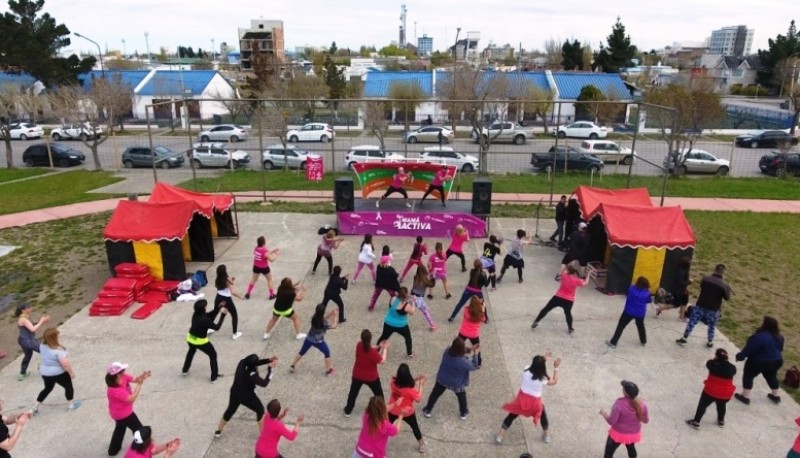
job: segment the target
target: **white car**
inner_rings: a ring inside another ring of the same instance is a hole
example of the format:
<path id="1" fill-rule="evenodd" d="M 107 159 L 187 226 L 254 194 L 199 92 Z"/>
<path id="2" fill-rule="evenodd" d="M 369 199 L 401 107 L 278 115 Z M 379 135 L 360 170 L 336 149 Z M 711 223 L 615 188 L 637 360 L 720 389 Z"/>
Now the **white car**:
<path id="1" fill-rule="evenodd" d="M 287 131 L 286 140 L 290 142 L 314 142 L 318 141 L 323 143 L 327 143 L 335 137 L 335 133 L 333 129 L 329 124 L 323 123 L 309 123 L 298 129 L 294 129 Z"/>
<path id="2" fill-rule="evenodd" d="M 577 121 L 564 126 L 558 126 L 556 131 L 559 138 L 564 138 L 568 137 L 593 139 L 606 138 L 608 133 L 606 127 L 600 126 L 588 121 Z"/>
<path id="3" fill-rule="evenodd" d="M 379 146 L 371 145 L 353 146 L 344 158 L 348 169 L 353 170 L 354 163 L 375 162 L 382 162 L 398 160 L 403 160 L 406 158 L 402 155 L 397 153 L 382 151 Z"/>
<path id="4" fill-rule="evenodd" d="M 24 140 L 41 138 L 43 135 L 43 129 L 42 127 L 32 123 L 23 122 L 21 123 L 14 123 L 9 125 L 9 135 L 11 139 L 15 139 Z"/>
<path id="5" fill-rule="evenodd" d="M 730 161 L 725 159 L 718 158 L 712 154 L 706 151 L 692 148 L 691 151 L 685 149 L 681 151 L 679 158 L 683 163 L 675 167 L 675 163 L 669 162 L 667 165 L 669 171 L 681 175 L 688 173 L 702 173 L 722 175 L 727 175 L 730 170 Z"/>
<path id="6" fill-rule="evenodd" d="M 95 123 L 83 122 L 85 123 L 67 124 L 51 130 L 51 136 L 53 140 L 58 141 L 65 139 L 79 139 L 84 141 L 89 139 L 98 138 L 103 135 L 103 130 L 101 126 Z"/>
<path id="7" fill-rule="evenodd" d="M 628 148 L 623 147 L 615 142 L 606 140 L 586 140 L 581 143 L 579 150 L 585 153 L 594 155 L 599 159 L 605 162 L 616 163 L 621 163 L 629 166 L 637 155 Z"/>
<path id="8" fill-rule="evenodd" d="M 201 142 L 218 141 L 230 141 L 232 144 L 240 141 L 246 141 L 248 138 L 248 132 L 244 127 L 237 125 L 226 124 L 224 125 L 219 125 L 199 133 L 198 136 Z"/>
<path id="9" fill-rule="evenodd" d="M 308 151 L 296 149 L 294 145 L 288 145 L 285 149 L 282 144 L 270 145 L 264 152 L 263 161 L 263 169 L 269 170 L 285 168 L 288 163 L 288 168 L 295 169 L 305 170 L 307 165 L 307 160 L 310 153 Z"/>
<path id="10" fill-rule="evenodd" d="M 198 143 L 193 145 L 193 149 L 188 151 L 187 155 L 197 168 L 210 167 L 224 167 L 228 168 L 235 167 L 241 167 L 250 162 L 250 157 L 248 153 L 240 150 L 232 151 L 226 149 L 224 144 L 220 143 Z"/>
<path id="11" fill-rule="evenodd" d="M 420 155 L 420 161 L 424 162 L 437 163 L 449 165 L 453 165 L 463 172 L 473 172 L 479 168 L 479 159 L 473 155 L 469 155 L 454 151 L 452 147 L 427 147 Z"/>

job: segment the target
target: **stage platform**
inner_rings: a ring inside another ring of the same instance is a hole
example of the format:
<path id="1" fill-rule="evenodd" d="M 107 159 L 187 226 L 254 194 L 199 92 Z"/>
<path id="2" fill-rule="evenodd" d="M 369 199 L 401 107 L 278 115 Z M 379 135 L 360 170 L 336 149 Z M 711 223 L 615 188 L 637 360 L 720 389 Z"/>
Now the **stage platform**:
<path id="1" fill-rule="evenodd" d="M 455 226 L 460 223 L 466 228 L 472 238 L 482 238 L 488 236 L 488 227 L 487 218 L 471 214 L 472 202 L 465 200 L 450 200 L 446 202 L 446 207 L 442 207 L 441 202 L 427 198 L 423 206 L 419 206 L 419 199 L 409 199 L 410 208 L 405 205 L 404 199 L 393 196 L 381 201 L 379 209 L 375 205 L 376 199 L 355 198 L 354 203 L 354 212 L 337 212 L 338 228 L 341 234 L 356 235 L 370 234 L 385 236 L 396 236 L 451 237 Z"/>

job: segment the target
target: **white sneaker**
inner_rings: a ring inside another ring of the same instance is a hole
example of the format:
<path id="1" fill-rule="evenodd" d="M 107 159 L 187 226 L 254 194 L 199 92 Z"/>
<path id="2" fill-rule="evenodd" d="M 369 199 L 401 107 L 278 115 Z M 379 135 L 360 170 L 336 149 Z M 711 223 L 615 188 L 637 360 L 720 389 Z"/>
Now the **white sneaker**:
<path id="1" fill-rule="evenodd" d="M 235 340 L 242 336 L 242 332 L 240 331 L 241 332 L 237 332 L 232 335 L 232 339 Z"/>
<path id="2" fill-rule="evenodd" d="M 380 200 L 377 200 L 375 203 L 376 208 L 379 208 L 380 204 Z"/>
<path id="3" fill-rule="evenodd" d="M 412 206 L 411 204 L 407 202 L 406 205 L 407 208 L 411 208 Z"/>
<path id="4" fill-rule="evenodd" d="M 213 329 L 208 329 L 207 334 L 210 335 L 214 333 L 216 331 Z"/>
<path id="5" fill-rule="evenodd" d="M 297 334 L 296 335 L 296 340 L 302 340 L 306 338 L 307 334 L 303 333 L 299 333 Z"/>
<path id="6" fill-rule="evenodd" d="M 270 333 L 264 333 L 262 337 L 263 340 L 268 340 L 270 337 L 271 336 Z"/>

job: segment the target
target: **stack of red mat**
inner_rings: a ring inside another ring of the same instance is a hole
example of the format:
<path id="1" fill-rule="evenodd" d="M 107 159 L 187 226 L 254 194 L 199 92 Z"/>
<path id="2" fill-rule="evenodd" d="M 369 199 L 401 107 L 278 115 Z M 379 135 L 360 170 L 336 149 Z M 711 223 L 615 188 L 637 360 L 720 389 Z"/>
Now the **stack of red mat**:
<path id="1" fill-rule="evenodd" d="M 135 299 L 135 294 L 134 290 L 136 286 L 137 280 L 129 278 L 110 278 L 103 286 L 96 299 L 92 303 L 89 310 L 90 316 L 117 316 L 122 314 L 126 309 L 132 305 Z"/>
<path id="2" fill-rule="evenodd" d="M 92 304 L 88 313 L 92 316 L 119 316 L 136 301 L 144 304 L 132 314 L 132 318 L 139 319 L 147 318 L 165 303 L 171 301 L 170 294 L 177 289 L 179 281 L 156 281 L 150 274 L 148 266 L 144 264 L 126 263 L 120 263 L 115 268 L 116 277 L 108 280 L 98 294 L 97 298 Z"/>

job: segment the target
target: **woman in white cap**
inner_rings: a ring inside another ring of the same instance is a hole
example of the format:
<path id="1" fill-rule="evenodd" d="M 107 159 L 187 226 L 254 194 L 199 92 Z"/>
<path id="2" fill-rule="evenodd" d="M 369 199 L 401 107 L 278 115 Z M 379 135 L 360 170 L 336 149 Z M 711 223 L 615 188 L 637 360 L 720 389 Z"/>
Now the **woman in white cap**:
<path id="1" fill-rule="evenodd" d="M 140 393 L 144 381 L 151 376 L 150 371 L 145 371 L 135 378 L 125 371 L 130 365 L 119 362 L 115 362 L 109 365 L 105 379 L 107 387 L 107 394 L 109 413 L 111 417 L 116 423 L 108 449 L 108 456 L 116 456 L 122 446 L 126 429 L 136 432 L 143 427 L 133 410 L 133 405 Z M 136 389 L 131 388 L 131 383 L 136 384 Z"/>
<path id="2" fill-rule="evenodd" d="M 152 430 L 150 426 L 145 426 L 134 432 L 134 438 L 130 448 L 127 451 L 124 458 L 150 458 L 155 455 L 159 455 L 163 452 L 165 458 L 169 458 L 173 456 L 180 446 L 181 442 L 179 438 L 175 438 L 163 444 L 157 444 L 153 441 L 152 434 Z"/>
<path id="3" fill-rule="evenodd" d="M 616 400 L 610 413 L 603 409 L 598 412 L 610 426 L 604 454 L 604 458 L 611 458 L 619 447 L 624 444 L 627 449 L 629 458 L 637 458 L 635 444 L 641 441 L 641 425 L 649 422 L 649 415 L 647 406 L 643 400 L 639 399 L 639 388 L 635 383 L 624 380 L 621 383 L 624 395 Z"/>

